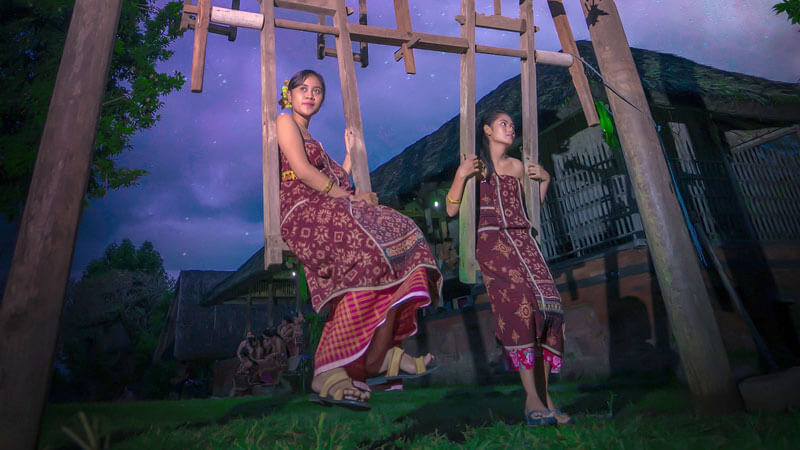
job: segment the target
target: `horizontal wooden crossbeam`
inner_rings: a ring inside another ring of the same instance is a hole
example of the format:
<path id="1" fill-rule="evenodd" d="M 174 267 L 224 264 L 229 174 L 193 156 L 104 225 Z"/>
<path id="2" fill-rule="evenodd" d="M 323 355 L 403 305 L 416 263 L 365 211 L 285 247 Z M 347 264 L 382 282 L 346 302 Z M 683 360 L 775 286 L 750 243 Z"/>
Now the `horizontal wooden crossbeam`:
<path id="1" fill-rule="evenodd" d="M 496 15 L 488 15 L 477 13 L 475 17 L 476 20 L 475 25 L 476 27 L 492 29 L 504 31 L 509 31 L 521 33 L 525 32 L 526 28 L 526 22 L 524 19 L 514 18 Z M 465 22 L 465 15 L 456 15 L 454 19 L 463 26 Z M 534 26 L 534 32 L 538 32 L 540 27 Z"/>
<path id="2" fill-rule="evenodd" d="M 323 55 L 326 56 L 333 57 L 337 57 L 337 52 L 336 48 L 324 47 L 323 51 Z M 354 61 L 359 62 L 361 61 L 361 57 L 360 53 L 354 51 L 353 55 Z"/>
<path id="3" fill-rule="evenodd" d="M 274 21 L 275 27 L 300 31 L 305 31 L 338 36 L 339 33 L 336 27 L 325 25 L 316 24 L 284 19 L 280 19 L 276 18 Z"/>
<path id="4" fill-rule="evenodd" d="M 319 0 L 274 0 L 274 4 L 276 7 L 317 14 L 323 14 L 331 16 L 335 14 L 336 8 L 334 2 L 330 0 L 325 1 Z M 269 0 L 260 0 L 264 2 Z"/>
<path id="5" fill-rule="evenodd" d="M 407 33 L 396 29 L 349 23 L 347 27 L 352 41 L 401 47 L 405 43 L 407 48 L 464 54 L 469 46 L 464 38 L 416 32 Z M 220 34 L 227 34 L 226 28 L 219 26 L 226 25 L 244 28 L 259 29 L 263 26 L 263 18 L 261 14 L 216 7 L 211 7 L 211 24 L 209 31 L 218 32 L 216 28 L 220 27 Z M 336 27 L 292 20 L 274 18 L 274 27 L 338 36 L 339 32 Z M 536 63 L 570 68 L 574 59 L 568 54 L 539 50 L 535 50 Z M 478 53 L 525 58 L 526 54 L 523 50 L 480 45 L 476 45 L 474 50 Z M 402 59 L 402 50 L 395 53 L 395 60 Z M 324 53 L 328 56 L 334 56 L 327 48 Z M 476 22 L 482 14 L 476 14 Z M 194 26 L 190 20 L 189 25 Z"/>

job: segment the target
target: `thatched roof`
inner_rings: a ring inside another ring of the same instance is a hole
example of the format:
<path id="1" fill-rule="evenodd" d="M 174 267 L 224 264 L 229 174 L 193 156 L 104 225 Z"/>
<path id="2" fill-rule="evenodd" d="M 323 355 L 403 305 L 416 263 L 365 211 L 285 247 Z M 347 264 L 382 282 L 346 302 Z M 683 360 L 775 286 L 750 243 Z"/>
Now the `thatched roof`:
<path id="1" fill-rule="evenodd" d="M 734 116 L 755 118 L 763 121 L 800 122 L 800 85 L 772 81 L 761 78 L 720 70 L 699 64 L 678 56 L 633 48 L 632 53 L 652 108 L 665 107 L 682 107 L 701 108 L 711 112 Z M 455 170 L 458 163 L 459 129 L 457 115 L 434 132 L 411 145 L 398 155 L 372 172 L 372 186 L 383 203 L 393 203 L 400 194 L 411 192 L 423 183 Z M 537 71 L 539 130 L 544 130 L 560 120 L 582 113 L 568 71 L 564 68 L 539 65 Z M 478 118 L 487 110 L 498 108 L 508 111 L 516 123 L 521 124 L 519 75 L 504 82 L 477 103 L 476 114 Z M 590 42 L 578 41 L 580 55 L 596 68 L 596 59 Z M 594 99 L 606 99 L 605 89 L 595 76 L 587 71 Z"/>

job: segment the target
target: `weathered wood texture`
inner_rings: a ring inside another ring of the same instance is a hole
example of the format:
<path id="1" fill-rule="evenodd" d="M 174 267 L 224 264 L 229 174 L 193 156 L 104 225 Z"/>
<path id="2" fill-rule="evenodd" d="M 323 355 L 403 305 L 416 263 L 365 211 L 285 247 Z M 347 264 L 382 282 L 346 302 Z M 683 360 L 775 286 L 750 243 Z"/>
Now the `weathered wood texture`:
<path id="1" fill-rule="evenodd" d="M 674 192 L 670 188 L 670 179 L 649 108 L 631 53 L 614 0 L 584 0 L 582 4 L 600 69 L 609 84 L 640 110 L 635 109 L 610 90 L 607 91 L 636 198 L 641 214 L 654 266 L 682 363 L 688 379 L 694 403 L 699 412 L 741 410 L 742 403 L 734 380 L 693 247 Z"/>
<path id="2" fill-rule="evenodd" d="M 87 186 L 93 145 L 116 31 L 121 9 L 122 0 L 76 0 L 41 140 L 3 300 L 0 306 L 0 428 L 0 449 L 36 449 L 43 409 L 48 388 L 63 303 L 82 205 Z"/>
<path id="3" fill-rule="evenodd" d="M 359 58 L 357 59 L 360 63 L 362 68 L 367 67 L 369 63 L 369 59 L 368 44 L 365 42 L 359 42 Z M 364 25 L 364 26 L 368 25 L 367 14 L 367 9 L 366 0 L 359 0 L 358 5 L 359 19 L 358 17 L 359 24 Z"/>
<path id="4" fill-rule="evenodd" d="M 264 21 L 264 17 L 262 14 L 217 7 L 212 7 L 211 12 L 210 19 L 212 22 L 259 30 L 262 28 Z"/>
<path id="5" fill-rule="evenodd" d="M 274 0 L 274 6 L 280 8 L 290 9 L 298 11 L 307 12 L 315 14 L 323 14 L 333 16 L 337 9 L 337 0 Z"/>
<path id="6" fill-rule="evenodd" d="M 353 134 L 353 142 L 350 151 L 353 179 L 356 188 L 364 192 L 371 192 L 371 184 L 363 133 L 363 125 L 359 101 L 350 33 L 343 32 L 353 25 L 348 24 L 344 0 L 336 0 L 335 4 L 334 25 L 342 32 L 336 37 L 337 61 L 339 69 L 340 82 L 346 126 Z"/>
<path id="7" fill-rule="evenodd" d="M 461 12 L 465 19 L 461 27 L 461 38 L 467 42 L 467 49 L 460 57 L 460 116 L 459 120 L 460 136 L 460 156 L 471 156 L 475 154 L 476 95 L 475 80 L 475 9 L 474 0 L 461 0 Z M 464 195 L 459 210 L 459 276 L 461 281 L 465 283 L 475 283 L 477 279 L 477 272 L 478 268 L 475 256 L 475 211 L 476 205 L 474 176 L 466 183 Z"/>
<path id="8" fill-rule="evenodd" d="M 264 258 L 264 269 L 282 263 L 282 251 L 283 243 L 280 232 L 279 201 L 279 159 L 276 127 L 277 113 L 277 103 L 275 59 L 274 7 L 271 1 L 261 1 L 261 13 L 264 18 L 264 25 L 260 33 L 261 68 L 260 72 L 261 90 L 262 165 L 262 179 L 265 245 Z"/>
<path id="9" fill-rule="evenodd" d="M 198 0 L 197 9 L 197 14 L 195 22 L 194 31 L 193 53 L 190 86 L 192 92 L 202 92 L 206 52 L 208 29 L 210 21 L 210 0 Z"/>
<path id="10" fill-rule="evenodd" d="M 527 23 L 527 29 L 520 37 L 520 48 L 527 53 L 527 58 L 521 62 L 521 105 L 523 134 L 522 139 L 522 149 L 523 163 L 527 169 L 527 164 L 539 162 L 538 137 L 537 90 L 536 75 L 536 62 L 534 56 L 534 20 L 532 4 L 532 0 L 522 0 L 519 5 L 520 9 L 519 16 Z M 528 179 L 526 169 L 523 184 L 527 213 L 533 227 L 536 231 L 536 238 L 541 242 L 540 192 L 539 183 Z"/>
<path id="11" fill-rule="evenodd" d="M 408 0 L 394 0 L 394 4 L 395 16 L 398 30 L 408 33 L 412 33 L 412 28 Z M 401 56 L 404 60 L 405 70 L 407 74 L 416 74 L 416 69 L 413 51 L 409 46 L 407 42 L 401 45 Z"/>
<path id="12" fill-rule="evenodd" d="M 592 97 L 588 81 L 585 75 L 583 65 L 580 61 L 576 59 L 569 69 L 569 71 L 585 116 L 588 126 L 595 126 L 599 124 L 599 118 Z M 575 55 L 580 55 L 566 14 L 563 5 L 562 0 L 549 0 L 548 4 L 562 48 L 563 53 Z"/>

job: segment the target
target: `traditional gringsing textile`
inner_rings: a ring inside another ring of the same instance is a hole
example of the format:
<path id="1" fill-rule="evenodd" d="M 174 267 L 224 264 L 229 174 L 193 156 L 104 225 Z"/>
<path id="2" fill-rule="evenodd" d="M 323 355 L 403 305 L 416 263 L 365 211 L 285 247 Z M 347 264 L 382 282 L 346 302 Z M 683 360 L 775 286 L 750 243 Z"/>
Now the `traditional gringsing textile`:
<path id="1" fill-rule="evenodd" d="M 377 327 L 382 324 L 390 308 L 398 308 L 396 319 L 397 326 L 394 336 L 394 345 L 417 332 L 416 311 L 430 304 L 429 284 L 425 268 L 418 268 L 400 285 L 380 290 L 348 292 L 335 305 L 329 314 L 329 318 L 323 330 L 319 346 L 315 355 L 315 374 L 348 364 L 359 358 L 367 349 Z"/>
<path id="2" fill-rule="evenodd" d="M 534 366 L 536 356 L 542 357 L 550 366 L 552 373 L 559 373 L 561 366 L 561 357 L 546 349 L 542 349 L 541 355 L 536 355 L 535 347 L 526 347 L 509 350 L 504 348 L 505 364 L 507 370 L 519 371 L 521 368 L 525 370 L 532 370 Z"/>
<path id="3" fill-rule="evenodd" d="M 508 352 L 539 346 L 558 359 L 550 358 L 551 370 L 558 371 L 563 350 L 564 330 L 563 315 L 559 293 L 537 244 L 530 234 L 531 225 L 526 216 L 519 182 L 516 177 L 494 174 L 491 179 L 480 184 L 480 213 L 478 226 L 476 255 L 488 293 L 495 320 L 495 334 Z"/>
<path id="4" fill-rule="evenodd" d="M 407 301 L 406 294 L 411 292 L 422 300 L 410 302 L 414 310 L 438 299 L 441 289 L 441 276 L 423 234 L 411 219 L 388 207 L 370 205 L 365 202 L 352 202 L 346 198 L 334 198 L 310 188 L 299 180 L 288 178 L 280 183 L 281 234 L 288 247 L 303 262 L 312 304 L 315 311 L 320 311 L 330 302 L 344 297 L 337 310 L 349 311 L 380 312 L 381 316 L 367 320 L 362 317 L 343 319 L 347 329 L 334 329 L 333 339 L 348 343 L 347 349 L 339 348 L 331 354 L 323 357 L 324 362 L 315 364 L 317 372 L 344 365 L 358 357 L 367 347 L 360 347 L 362 339 L 368 344 L 376 327 L 384 321 L 387 309 L 383 303 L 392 305 Z M 317 140 L 305 140 L 304 145 L 309 162 L 345 190 L 351 190 L 349 177 L 342 167 L 330 158 Z M 397 325 L 400 329 L 416 331 L 415 314 L 411 310 Z M 404 292 L 403 287 L 415 273 L 421 273 L 421 282 L 413 285 L 411 291 Z M 281 173 L 292 170 L 285 156 L 281 153 Z M 349 333 L 361 333 L 358 345 L 350 346 Z"/>

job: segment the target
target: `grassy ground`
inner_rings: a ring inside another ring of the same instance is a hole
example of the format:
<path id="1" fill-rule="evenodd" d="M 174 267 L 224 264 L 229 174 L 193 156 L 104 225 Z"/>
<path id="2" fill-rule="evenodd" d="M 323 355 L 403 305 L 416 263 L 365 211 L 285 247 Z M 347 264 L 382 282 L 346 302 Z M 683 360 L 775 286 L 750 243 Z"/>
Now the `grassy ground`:
<path id="1" fill-rule="evenodd" d="M 374 408 L 366 414 L 338 408 L 322 408 L 308 402 L 306 396 L 290 396 L 278 398 L 255 397 L 232 399 L 72 404 L 51 405 L 46 409 L 41 445 L 46 448 L 61 448 L 71 443 L 60 429 L 62 424 L 81 431 L 76 415 L 79 410 L 100 421 L 100 435 L 109 435 L 113 448 L 187 449 L 192 448 L 229 449 L 288 448 L 477 448 L 485 449 L 504 448 L 699 448 L 800 448 L 800 412 L 771 415 L 740 414 L 697 418 L 691 414 L 688 391 L 680 385 L 624 384 L 609 382 L 595 385 L 560 383 L 553 386 L 554 397 L 564 410 L 573 413 L 578 423 L 572 426 L 529 428 L 522 421 L 522 391 L 518 385 L 467 387 L 414 388 L 401 392 L 374 393 L 371 402 Z"/>

